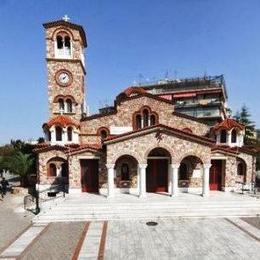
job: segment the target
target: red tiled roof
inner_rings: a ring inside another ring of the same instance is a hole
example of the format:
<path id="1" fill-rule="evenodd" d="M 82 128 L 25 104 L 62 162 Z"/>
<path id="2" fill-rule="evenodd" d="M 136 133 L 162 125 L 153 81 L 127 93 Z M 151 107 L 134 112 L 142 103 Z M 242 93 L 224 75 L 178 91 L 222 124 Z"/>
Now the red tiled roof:
<path id="1" fill-rule="evenodd" d="M 143 94 L 147 92 L 142 88 L 140 87 L 129 87 L 123 91 L 124 95 L 125 93 L 127 97 L 129 97 L 133 94 Z"/>
<path id="2" fill-rule="evenodd" d="M 66 152 L 66 154 L 70 154 L 71 155 L 86 151 L 90 150 L 92 151 L 94 151 L 92 150 L 97 151 L 101 149 L 101 144 L 87 144 L 83 145 L 80 145 L 77 147 L 70 149 L 69 146 Z"/>
<path id="3" fill-rule="evenodd" d="M 38 153 L 46 152 L 52 150 L 66 150 L 67 148 L 67 147 L 59 145 L 50 145 L 49 143 L 45 143 L 39 146 L 37 144 L 35 149 L 33 149 L 33 152 Z"/>
<path id="4" fill-rule="evenodd" d="M 58 116 L 53 118 L 48 122 L 45 124 L 44 123 L 44 127 L 46 124 L 49 128 L 50 127 L 54 125 L 58 125 L 64 127 L 71 125 L 73 125 L 77 127 L 79 127 L 79 123 L 70 117 L 68 116 L 60 115 Z"/>
<path id="5" fill-rule="evenodd" d="M 223 122 L 218 123 L 214 126 L 214 130 L 224 129 L 226 130 L 230 130 L 234 128 L 237 128 L 241 130 L 244 130 L 245 126 L 244 125 L 239 123 L 235 120 L 230 118 L 228 118 L 222 121 Z"/>
<path id="6" fill-rule="evenodd" d="M 237 148 L 235 149 L 228 146 L 218 145 L 214 145 L 216 146 L 213 146 L 211 150 L 214 151 L 221 151 L 234 154 L 237 154 L 238 152 Z"/>
<path id="7" fill-rule="evenodd" d="M 216 145 L 212 147 L 212 151 L 221 151 L 229 153 L 237 154 L 241 152 L 244 153 L 252 155 L 254 155 L 260 151 L 260 147 L 254 146 L 249 146 L 251 147 L 244 145 L 246 146 L 238 147 L 232 147 L 220 145 Z"/>

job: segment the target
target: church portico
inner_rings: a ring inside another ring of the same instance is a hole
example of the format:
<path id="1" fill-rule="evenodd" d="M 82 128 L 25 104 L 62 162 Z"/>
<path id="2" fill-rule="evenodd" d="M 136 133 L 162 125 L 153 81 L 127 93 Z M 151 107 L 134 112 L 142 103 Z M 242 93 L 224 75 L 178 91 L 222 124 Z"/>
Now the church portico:
<path id="1" fill-rule="evenodd" d="M 122 136 L 109 139 L 105 141 L 107 149 L 107 160 L 110 165 L 115 165 L 118 159 L 127 155 L 133 158 L 138 164 L 138 185 L 130 188 L 138 188 L 137 192 L 140 197 L 145 197 L 146 192 L 162 192 L 173 196 L 177 196 L 179 192 L 193 190 L 200 190 L 202 195 L 208 195 L 209 187 L 209 177 L 208 166 L 210 163 L 211 149 L 208 142 L 198 141 L 198 143 L 189 143 L 186 138 L 174 135 L 174 131 L 165 131 L 163 126 L 157 126 L 140 132 L 136 135 L 130 133 Z M 189 167 L 193 167 L 187 180 L 190 186 L 185 189 L 179 186 L 180 175 L 180 167 L 183 162 L 189 163 Z"/>

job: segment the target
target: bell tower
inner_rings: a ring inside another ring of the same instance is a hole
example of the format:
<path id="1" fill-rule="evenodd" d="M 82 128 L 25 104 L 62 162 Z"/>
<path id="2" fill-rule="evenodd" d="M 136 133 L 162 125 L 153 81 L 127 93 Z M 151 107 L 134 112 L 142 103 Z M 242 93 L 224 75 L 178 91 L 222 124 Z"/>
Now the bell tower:
<path id="1" fill-rule="evenodd" d="M 74 130 L 66 139 L 68 124 L 72 129 L 73 125 L 79 125 L 79 122 L 85 112 L 85 85 L 84 81 L 86 73 L 85 66 L 84 51 L 87 46 L 87 42 L 85 32 L 82 26 L 70 22 L 67 14 L 62 20 L 54 21 L 42 24 L 45 29 L 47 70 L 48 90 L 49 122 L 44 125 L 44 130 L 46 134 L 46 139 L 52 143 L 65 143 L 78 141 L 78 137 L 73 139 Z M 57 132 L 55 132 L 55 127 L 60 127 L 61 129 L 59 136 L 57 138 Z"/>
<path id="2" fill-rule="evenodd" d="M 76 120 L 80 120 L 85 108 L 85 88 L 84 80 L 86 72 L 85 67 L 84 50 L 87 46 L 85 32 L 82 26 L 69 22 L 69 18 L 66 16 L 61 20 L 55 21 L 43 24 L 46 34 L 46 55 L 48 79 L 48 96 L 49 114 L 50 118 L 61 114 L 69 116 Z"/>

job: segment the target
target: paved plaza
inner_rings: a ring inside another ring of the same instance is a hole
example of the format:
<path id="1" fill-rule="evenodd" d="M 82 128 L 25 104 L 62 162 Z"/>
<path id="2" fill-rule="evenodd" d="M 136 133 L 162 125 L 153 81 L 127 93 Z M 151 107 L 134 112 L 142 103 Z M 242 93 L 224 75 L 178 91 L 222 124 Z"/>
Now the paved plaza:
<path id="1" fill-rule="evenodd" d="M 22 196 L 8 195 L 0 204 L 0 259 L 99 259 L 196 259 L 259 259 L 260 251 L 260 219 L 256 217 L 252 218 L 185 218 L 176 217 L 168 218 L 120 220 L 59 222 L 37 223 L 32 222 L 33 215 L 22 211 Z M 158 225 L 148 226 L 147 221 L 156 221 Z"/>
<path id="2" fill-rule="evenodd" d="M 246 222 L 239 219 L 220 219 L 177 219 L 159 220 L 157 226 L 148 226 L 144 220 L 123 221 L 83 222 L 52 223 L 40 226 L 33 225 L 3 251 L 0 253 L 0 259 L 10 258 L 17 259 L 118 259 L 259 259 L 260 249 L 260 231 L 255 228 L 254 234 L 240 227 L 240 222 L 247 224 Z"/>

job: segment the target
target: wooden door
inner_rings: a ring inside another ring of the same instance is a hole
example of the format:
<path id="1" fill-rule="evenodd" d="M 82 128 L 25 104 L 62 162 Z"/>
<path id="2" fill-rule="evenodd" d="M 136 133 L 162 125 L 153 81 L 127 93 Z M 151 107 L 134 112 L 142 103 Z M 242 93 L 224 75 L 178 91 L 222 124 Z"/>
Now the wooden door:
<path id="1" fill-rule="evenodd" d="M 98 178 L 98 160 L 90 159 L 85 159 L 87 160 L 82 160 L 80 161 L 81 167 L 81 178 L 82 192 L 90 192 L 97 193 L 98 191 L 98 187 L 99 183 Z"/>
<path id="2" fill-rule="evenodd" d="M 222 178 L 221 179 L 222 173 L 222 161 L 220 160 L 213 160 L 211 161 L 212 165 L 210 169 L 210 174 L 209 178 L 210 186 L 210 190 L 221 190 L 221 186 Z"/>
<path id="3" fill-rule="evenodd" d="M 168 190 L 168 160 L 166 159 L 148 159 L 148 165 L 146 173 L 146 184 L 147 192 L 167 192 Z"/>

